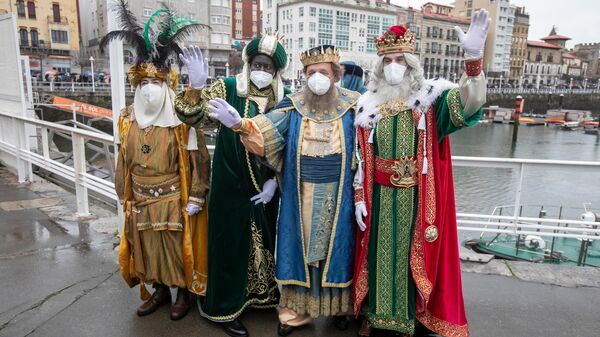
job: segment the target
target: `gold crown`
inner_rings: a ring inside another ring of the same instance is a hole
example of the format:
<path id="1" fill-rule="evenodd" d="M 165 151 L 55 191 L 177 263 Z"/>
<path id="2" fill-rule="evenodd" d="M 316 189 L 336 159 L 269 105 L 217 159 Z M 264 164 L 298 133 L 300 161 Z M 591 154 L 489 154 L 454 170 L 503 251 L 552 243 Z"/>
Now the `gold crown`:
<path id="1" fill-rule="evenodd" d="M 167 83 L 167 84 L 171 89 L 176 90 L 178 83 L 179 77 L 175 69 L 171 66 L 167 69 L 157 68 L 153 63 L 149 62 L 144 62 L 136 66 L 135 64 L 130 67 L 127 74 L 129 82 L 135 87 L 137 87 L 143 78 L 157 78 Z"/>
<path id="2" fill-rule="evenodd" d="M 395 26 L 387 30 L 380 38 L 375 38 L 375 42 L 377 49 L 377 53 L 379 56 L 390 53 L 403 52 L 407 52 L 411 53 L 414 52 L 414 35 L 411 31 L 400 26 Z M 406 30 L 403 33 L 402 30 Z"/>
<path id="3" fill-rule="evenodd" d="M 305 67 L 313 64 L 330 62 L 334 63 L 338 63 L 340 59 L 340 53 L 338 49 L 332 46 L 321 46 L 314 48 L 310 49 L 304 52 L 300 55 L 300 59 L 302 63 Z"/>

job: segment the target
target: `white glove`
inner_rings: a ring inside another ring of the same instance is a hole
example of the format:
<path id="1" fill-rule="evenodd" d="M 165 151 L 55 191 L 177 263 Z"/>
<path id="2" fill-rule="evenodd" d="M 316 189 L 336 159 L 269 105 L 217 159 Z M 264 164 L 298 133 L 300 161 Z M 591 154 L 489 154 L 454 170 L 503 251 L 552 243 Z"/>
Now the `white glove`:
<path id="1" fill-rule="evenodd" d="M 204 58 L 201 51 L 199 47 L 195 46 L 191 46 L 187 48 L 183 48 L 182 53 L 179 54 L 179 57 L 187 69 L 191 86 L 195 89 L 200 89 L 204 87 L 208 76 L 208 60 Z"/>
<path id="2" fill-rule="evenodd" d="M 266 203 L 270 202 L 274 195 L 277 187 L 277 182 L 273 179 L 268 179 L 263 185 L 262 192 L 256 195 L 250 199 L 256 205 L 260 203 L 266 204 Z"/>
<path id="3" fill-rule="evenodd" d="M 215 98 L 214 100 L 210 100 L 208 108 L 210 112 L 209 117 L 222 123 L 225 127 L 230 128 L 237 125 L 241 122 L 241 117 L 237 110 L 224 100 L 220 98 Z"/>
<path id="4" fill-rule="evenodd" d="M 459 40 L 462 44 L 465 55 L 468 59 L 478 59 L 482 57 L 488 31 L 491 20 L 486 9 L 480 9 L 473 14 L 470 26 L 468 32 L 465 34 L 460 27 L 456 26 L 453 28 L 457 33 Z"/>
<path id="5" fill-rule="evenodd" d="M 356 204 L 355 205 L 355 214 L 356 220 L 361 231 L 365 231 L 366 227 L 366 225 L 364 221 L 364 219 L 368 214 L 365 202 L 360 202 Z"/>
<path id="6" fill-rule="evenodd" d="M 195 204 L 189 203 L 188 203 L 186 207 L 186 212 L 191 216 L 196 214 L 202 211 L 203 207 Z"/>

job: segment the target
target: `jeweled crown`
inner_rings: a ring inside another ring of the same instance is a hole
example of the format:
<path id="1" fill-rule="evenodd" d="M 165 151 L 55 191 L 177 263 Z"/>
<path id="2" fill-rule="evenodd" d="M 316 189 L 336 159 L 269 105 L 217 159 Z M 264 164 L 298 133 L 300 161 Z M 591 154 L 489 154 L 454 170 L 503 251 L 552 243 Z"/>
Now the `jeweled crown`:
<path id="1" fill-rule="evenodd" d="M 380 37 L 375 39 L 375 42 L 379 56 L 386 54 L 400 52 L 407 52 L 411 53 L 414 52 L 414 34 L 410 30 L 403 26 L 393 26 L 384 32 Z"/>
<path id="2" fill-rule="evenodd" d="M 324 45 L 315 47 L 303 52 L 300 56 L 300 60 L 305 67 L 313 64 L 329 62 L 338 63 L 340 59 L 340 53 L 338 49 L 333 46 L 329 45 Z"/>

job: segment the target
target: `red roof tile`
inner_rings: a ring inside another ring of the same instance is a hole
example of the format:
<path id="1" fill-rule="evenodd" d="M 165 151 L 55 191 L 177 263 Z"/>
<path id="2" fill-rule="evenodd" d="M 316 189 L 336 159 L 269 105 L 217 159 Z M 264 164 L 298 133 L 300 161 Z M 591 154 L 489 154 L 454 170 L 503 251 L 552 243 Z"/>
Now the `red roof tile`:
<path id="1" fill-rule="evenodd" d="M 555 34 L 543 38 L 540 40 L 571 40 L 571 38 L 564 36 Z"/>
<path id="2" fill-rule="evenodd" d="M 528 46 L 537 47 L 547 48 L 554 49 L 563 49 L 559 46 L 555 45 L 541 41 L 527 41 Z"/>

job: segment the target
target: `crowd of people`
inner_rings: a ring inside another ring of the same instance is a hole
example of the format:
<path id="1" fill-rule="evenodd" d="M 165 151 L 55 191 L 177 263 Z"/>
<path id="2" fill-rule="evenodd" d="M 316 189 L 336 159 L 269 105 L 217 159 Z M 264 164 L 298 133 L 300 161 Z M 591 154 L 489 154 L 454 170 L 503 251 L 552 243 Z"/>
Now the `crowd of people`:
<path id="1" fill-rule="evenodd" d="M 469 332 L 462 295 L 449 134 L 478 122 L 487 93 L 481 60 L 489 23 L 486 10 L 475 12 L 468 33 L 456 28 L 466 56 L 465 71 L 458 84 L 441 79 L 426 81 L 414 51 L 414 34 L 404 26 L 389 27 L 376 41 L 378 61 L 364 87 L 364 70 L 352 62 L 341 62 L 337 47 L 325 44 L 305 50 L 300 56 L 306 81 L 300 91 L 292 92 L 284 86 L 281 74 L 290 60 L 277 35 L 256 36 L 243 50 L 243 72 L 207 85 L 208 63 L 198 47 L 179 48 L 177 39 L 197 25 L 187 19 L 179 19 L 164 9 L 154 14 L 144 29 L 134 20 L 122 2 L 121 17 L 127 20 L 127 30 L 108 33 L 101 45 L 126 35 L 137 51 L 137 63 L 128 70 L 129 81 L 136 87 L 134 102 L 122 111 L 119 121 L 119 151 L 115 185 L 126 216 L 118 253 L 122 276 L 130 287 L 139 285 L 143 302 L 136 311 L 139 316 L 149 315 L 162 305 L 171 305 L 170 318 L 177 321 L 187 314 L 195 297 L 202 317 L 220 325 L 229 336 L 249 336 L 240 316 L 248 308 L 278 308 L 277 334 L 284 336 L 322 316 L 331 316 L 336 327 L 345 330 L 353 317 L 361 320 L 360 336 L 369 336 L 375 330 L 388 330 L 408 336 L 469 336 Z M 211 118 L 220 125 L 211 162 L 201 129 Z M 178 75 L 167 59 L 176 53 L 189 74 L 189 85 L 177 94 Z M 170 288 L 177 288 L 177 299 L 172 303 Z M 150 285 L 155 289 L 151 295 L 146 288 Z"/>

